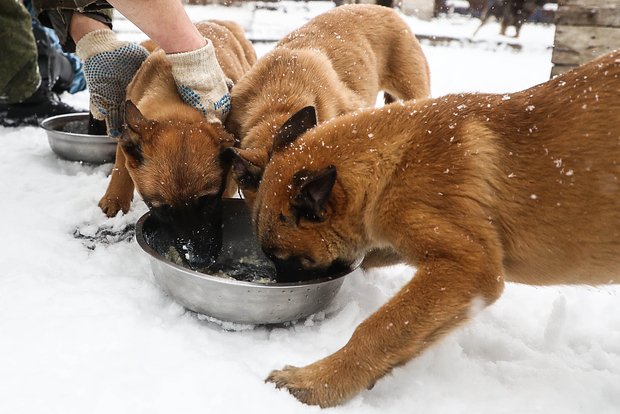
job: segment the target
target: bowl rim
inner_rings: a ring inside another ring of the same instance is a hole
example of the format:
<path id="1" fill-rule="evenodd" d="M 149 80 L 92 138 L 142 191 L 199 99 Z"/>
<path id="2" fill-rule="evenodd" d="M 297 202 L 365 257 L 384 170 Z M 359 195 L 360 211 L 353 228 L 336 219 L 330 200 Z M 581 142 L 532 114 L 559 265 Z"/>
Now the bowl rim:
<path id="1" fill-rule="evenodd" d="M 181 266 L 166 259 L 150 246 L 146 241 L 142 231 L 145 222 L 152 214 L 148 211 L 140 217 L 136 224 L 135 229 L 136 240 L 141 249 L 152 257 L 163 264 L 174 268 L 181 271 L 187 275 L 219 283 L 257 288 L 277 289 L 297 287 L 310 287 L 334 281 L 342 278 L 352 273 L 357 270 L 363 261 L 363 257 L 355 260 L 346 271 L 338 272 L 331 276 L 304 282 L 280 283 L 262 283 L 242 281 L 231 278 L 225 278 L 201 272 Z"/>
<path id="2" fill-rule="evenodd" d="M 40 127 L 46 131 L 58 134 L 61 136 L 70 137 L 81 138 L 79 139 L 89 138 L 95 141 L 100 142 L 103 137 L 111 143 L 117 144 L 118 140 L 117 138 L 111 137 L 108 135 L 96 135 L 77 133 L 63 131 L 54 129 L 48 125 L 57 120 L 67 118 L 77 118 L 76 120 L 83 118 L 83 117 L 88 118 L 89 112 L 76 112 L 74 113 L 62 114 L 53 116 L 46 118 L 39 123 Z M 103 142 L 106 144 L 109 142 Z M 55 138 L 59 138 L 58 136 Z"/>

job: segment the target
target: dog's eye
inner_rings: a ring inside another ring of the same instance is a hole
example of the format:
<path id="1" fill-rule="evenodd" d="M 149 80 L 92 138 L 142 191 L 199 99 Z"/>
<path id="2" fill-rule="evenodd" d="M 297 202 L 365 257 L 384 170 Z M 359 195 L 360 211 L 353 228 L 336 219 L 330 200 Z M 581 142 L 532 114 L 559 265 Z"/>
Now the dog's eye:
<path id="1" fill-rule="evenodd" d="M 301 220 L 302 219 L 306 220 L 310 222 L 317 223 L 323 222 L 326 218 L 322 215 L 318 215 L 313 211 L 309 209 L 301 207 L 293 207 L 294 217 L 298 226 Z"/>

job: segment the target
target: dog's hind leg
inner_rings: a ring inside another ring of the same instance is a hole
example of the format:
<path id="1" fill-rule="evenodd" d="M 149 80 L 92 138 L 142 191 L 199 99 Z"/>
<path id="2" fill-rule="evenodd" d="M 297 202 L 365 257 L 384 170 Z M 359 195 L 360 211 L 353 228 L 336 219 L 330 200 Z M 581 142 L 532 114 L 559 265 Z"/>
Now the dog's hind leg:
<path id="1" fill-rule="evenodd" d="M 393 102 L 398 99 L 402 100 L 419 99 L 430 97 L 430 72 L 427 60 L 417 40 L 412 36 L 401 36 L 391 49 L 387 64 L 383 71 L 383 75 L 381 81 L 381 88 L 385 93 L 385 104 Z"/>

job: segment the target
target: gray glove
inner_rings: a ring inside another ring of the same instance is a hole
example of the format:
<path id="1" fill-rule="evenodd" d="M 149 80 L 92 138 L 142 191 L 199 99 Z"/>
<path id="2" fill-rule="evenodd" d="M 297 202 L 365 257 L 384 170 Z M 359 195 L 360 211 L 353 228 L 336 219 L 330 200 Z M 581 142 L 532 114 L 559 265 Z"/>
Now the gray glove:
<path id="1" fill-rule="evenodd" d="M 86 34 L 76 45 L 76 53 L 84 62 L 84 73 L 90 93 L 90 111 L 96 119 L 105 120 L 107 125 L 109 136 L 116 137 L 120 135 L 124 122 L 124 105 L 126 98 L 126 90 L 134 75 L 148 55 L 148 51 L 137 44 L 118 40 L 115 33 L 110 30 L 99 30 Z"/>

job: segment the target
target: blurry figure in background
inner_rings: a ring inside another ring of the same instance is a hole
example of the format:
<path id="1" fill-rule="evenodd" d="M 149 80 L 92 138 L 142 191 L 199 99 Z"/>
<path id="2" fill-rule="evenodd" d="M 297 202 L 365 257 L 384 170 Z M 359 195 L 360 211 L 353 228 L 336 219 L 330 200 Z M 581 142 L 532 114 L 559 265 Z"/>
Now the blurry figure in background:
<path id="1" fill-rule="evenodd" d="M 480 25 L 473 34 L 472 37 L 476 35 L 480 29 L 488 20 L 492 16 L 501 21 L 500 34 L 505 35 L 508 26 L 514 26 L 516 32 L 514 38 L 519 37 L 521 26 L 533 13 L 537 8 L 543 6 L 546 0 L 488 0 L 486 5 L 481 14 L 481 21 Z"/>
<path id="2" fill-rule="evenodd" d="M 138 44 L 119 40 L 112 30 L 112 6 L 137 26 L 166 52 L 180 96 L 188 104 L 200 109 L 208 121 L 223 123 L 229 110 L 230 95 L 228 81 L 217 61 L 212 42 L 201 35 L 187 15 L 180 0 L 111 0 L 107 1 L 93 0 L 32 0 L 41 22 L 55 29 L 65 50 L 74 51 L 84 62 L 84 72 L 90 93 L 90 110 L 95 118 L 106 121 L 109 136 L 119 137 L 123 128 L 126 89 L 136 72 L 148 55 L 148 51 Z"/>
<path id="3" fill-rule="evenodd" d="M 81 62 L 76 57 L 63 53 L 52 31 L 45 30 L 29 13 L 25 4 L 14 0 L 4 0 L 0 5 L 0 48 L 2 55 L 0 62 L 0 125 L 14 127 L 25 125 L 37 125 L 39 120 L 51 116 L 79 111 L 59 100 L 58 95 L 66 91 L 73 93 L 83 90 L 86 86 L 81 69 Z"/>

